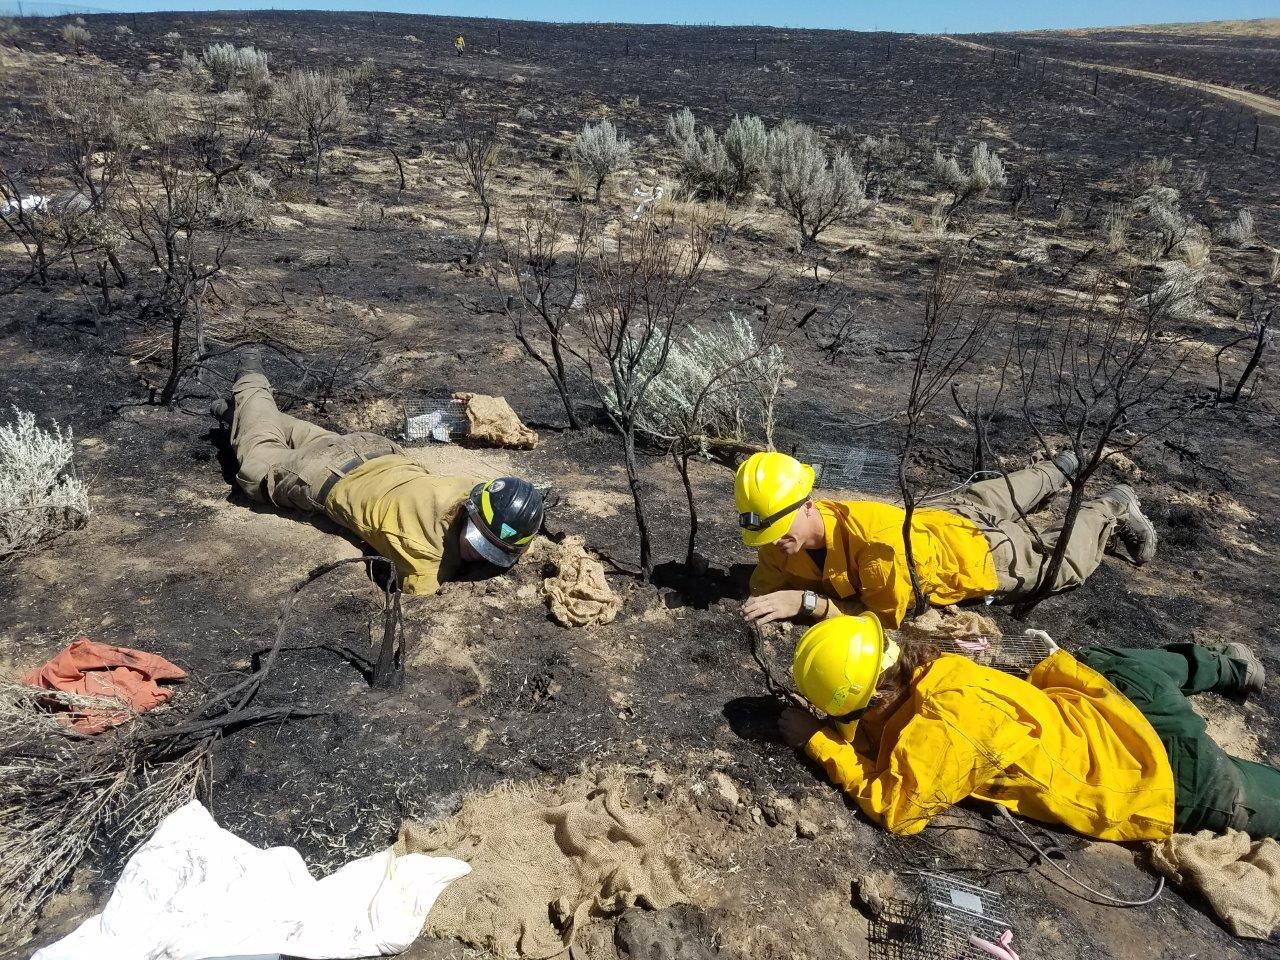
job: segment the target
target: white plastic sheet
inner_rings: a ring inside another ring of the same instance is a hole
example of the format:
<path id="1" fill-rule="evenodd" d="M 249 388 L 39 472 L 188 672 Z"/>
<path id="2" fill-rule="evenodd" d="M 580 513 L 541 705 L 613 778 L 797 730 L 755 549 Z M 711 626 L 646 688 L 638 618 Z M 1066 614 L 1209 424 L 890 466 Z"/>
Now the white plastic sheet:
<path id="1" fill-rule="evenodd" d="M 6 216 L 15 215 L 21 212 L 46 212 L 48 208 L 49 198 L 41 195 L 31 195 L 25 197 L 10 199 L 0 206 L 0 215 Z"/>
<path id="2" fill-rule="evenodd" d="M 163 819 L 153 836 L 131 857 L 104 910 L 62 940 L 37 952 L 31 960 L 201 960 L 286 955 L 314 960 L 338 960 L 400 953 L 417 938 L 432 904 L 449 883 L 471 871 L 466 863 L 452 858 L 411 854 L 396 859 L 390 850 L 354 861 L 321 880 L 312 879 L 299 853 L 288 846 L 261 850 L 216 825 L 208 811 L 195 800 Z"/>

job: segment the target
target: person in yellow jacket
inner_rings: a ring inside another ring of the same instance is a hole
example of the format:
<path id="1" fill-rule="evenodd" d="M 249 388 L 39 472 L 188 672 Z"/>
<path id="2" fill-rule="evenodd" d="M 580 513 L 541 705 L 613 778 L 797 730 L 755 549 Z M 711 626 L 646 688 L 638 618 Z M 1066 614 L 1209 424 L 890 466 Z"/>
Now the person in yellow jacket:
<path id="1" fill-rule="evenodd" d="M 457 56 L 463 56 L 466 48 L 466 42 L 463 34 L 460 33 L 455 36 L 454 43 L 455 52 Z"/>
<path id="2" fill-rule="evenodd" d="M 806 751 L 873 821 L 897 835 L 917 834 L 936 816 L 967 797 L 992 802 L 1033 820 L 1062 825 L 1092 838 L 1117 841 L 1162 839 L 1177 831 L 1240 829 L 1257 838 L 1280 835 L 1280 769 L 1228 756 L 1205 732 L 1205 721 L 1190 706 L 1185 694 L 1210 690 L 1236 696 L 1260 692 L 1266 680 L 1262 664 L 1243 643 L 1212 647 L 1178 643 L 1161 649 L 1082 648 L 1073 655 L 1059 649 L 1021 679 L 925 644 L 892 638 L 873 614 L 835 617 L 809 628 L 795 649 L 792 672 L 799 691 L 827 720 L 792 706 L 780 716 L 783 740 Z"/>
<path id="3" fill-rule="evenodd" d="M 753 453 L 739 468 L 735 480 L 735 499 L 744 543 L 759 551 L 743 616 L 761 622 L 805 616 L 820 618 L 870 609 L 889 627 L 897 627 L 915 599 L 903 540 L 904 509 L 875 501 L 813 500 L 814 470 L 781 452 Z M 1062 529 L 1053 526 L 1036 537 L 1024 518 L 1065 486 L 1078 465 L 1074 454 L 1067 452 L 1007 476 L 972 484 L 946 501 L 913 512 L 911 545 L 921 591 L 932 605 L 949 605 L 994 594 L 1014 598 L 1035 590 Z M 1156 533 L 1131 488 L 1121 484 L 1082 506 L 1051 590 L 1057 592 L 1080 585 L 1099 565 L 1113 533 L 1119 536 L 1137 565 L 1149 561 L 1155 554 Z"/>
<path id="4" fill-rule="evenodd" d="M 438 475 L 409 459 L 398 445 L 375 433 L 338 434 L 279 411 L 256 349 L 245 351 L 230 403 L 216 400 L 209 411 L 229 428 L 238 464 L 236 483 L 253 499 L 287 509 L 324 514 L 365 541 L 395 566 L 402 591 L 407 594 L 434 594 L 442 581 L 457 579 L 466 565 L 495 572 L 515 565 L 542 525 L 543 497 L 528 481 L 517 477 L 483 478 Z"/>

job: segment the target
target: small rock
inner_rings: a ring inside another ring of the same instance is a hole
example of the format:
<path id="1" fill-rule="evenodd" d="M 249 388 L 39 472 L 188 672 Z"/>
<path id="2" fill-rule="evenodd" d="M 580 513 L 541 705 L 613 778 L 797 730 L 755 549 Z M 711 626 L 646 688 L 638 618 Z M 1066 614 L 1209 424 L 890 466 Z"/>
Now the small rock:
<path id="1" fill-rule="evenodd" d="M 895 875 L 884 871 L 870 871 L 852 880 L 851 888 L 851 900 L 853 905 L 867 917 L 880 916 L 892 900 L 908 899 Z"/>
<path id="2" fill-rule="evenodd" d="M 815 822 L 802 818 L 797 820 L 795 828 L 797 836 L 802 839 L 812 840 L 816 838 L 819 832 L 819 827 Z"/>
<path id="3" fill-rule="evenodd" d="M 710 809 L 720 812 L 731 812 L 737 808 L 741 802 L 741 795 L 736 785 L 727 775 L 719 771 L 715 771 L 710 774 L 708 785 L 708 799 L 707 804 Z"/>
<path id="4" fill-rule="evenodd" d="M 798 816 L 798 810 L 795 802 L 785 797 L 775 796 L 762 801 L 761 808 L 765 821 L 771 826 L 786 826 L 795 824 Z"/>
<path id="5" fill-rule="evenodd" d="M 750 815 L 752 822 L 758 825 L 763 823 L 764 819 L 762 809 L 758 806 L 751 807 Z"/>

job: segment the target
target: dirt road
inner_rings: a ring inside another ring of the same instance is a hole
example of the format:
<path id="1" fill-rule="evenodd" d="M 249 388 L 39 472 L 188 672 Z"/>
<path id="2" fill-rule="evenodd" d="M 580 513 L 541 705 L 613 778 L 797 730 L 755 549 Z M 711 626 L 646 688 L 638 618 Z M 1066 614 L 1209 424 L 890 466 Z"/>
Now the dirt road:
<path id="1" fill-rule="evenodd" d="M 1047 57 L 1051 61 L 1087 70 L 1091 69 L 1154 80 L 1194 89 L 1226 99 L 1245 106 L 1263 115 L 1280 119 L 1280 100 L 1259 94 L 1231 87 L 1197 81 L 1178 76 L 1130 68 L 1083 61 L 1076 61 Z M 995 47 L 947 36 L 942 38 L 959 46 L 990 53 Z"/>

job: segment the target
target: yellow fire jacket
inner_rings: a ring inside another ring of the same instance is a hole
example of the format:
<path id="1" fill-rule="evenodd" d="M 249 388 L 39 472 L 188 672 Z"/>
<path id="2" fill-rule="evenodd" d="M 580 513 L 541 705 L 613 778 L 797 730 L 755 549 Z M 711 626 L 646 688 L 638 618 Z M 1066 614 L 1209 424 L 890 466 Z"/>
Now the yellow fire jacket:
<path id="1" fill-rule="evenodd" d="M 806 550 L 789 557 L 772 544 L 758 549 L 758 562 L 749 586 L 753 596 L 785 589 L 814 590 L 837 600 L 858 599 L 866 608 L 876 613 L 886 627 L 897 627 L 914 599 L 901 529 L 906 515 L 903 508 L 871 501 L 815 501 L 826 528 L 826 560 L 820 571 Z M 942 510 L 917 510 L 912 517 L 912 551 L 922 591 L 937 606 L 992 594 L 998 585 L 988 542 L 972 521 Z"/>
<path id="2" fill-rule="evenodd" d="M 916 672 L 910 697 L 887 718 L 875 718 L 874 710 L 842 733 L 829 726 L 817 731 L 805 749 L 870 818 L 895 834 L 919 833 L 931 818 L 968 796 L 1000 804 L 1031 819 L 1063 825 L 1093 838 L 1122 841 L 1162 839 L 1172 835 L 1174 811 L 1174 783 L 1169 759 L 1153 728 L 1136 706 L 1100 674 L 1060 650 L 1035 668 L 1026 681 L 951 654 L 945 655 Z"/>
<path id="3" fill-rule="evenodd" d="M 365 462 L 336 483 L 325 504 L 325 512 L 336 522 L 355 533 L 396 566 L 404 593 L 410 594 L 436 593 L 442 580 L 451 580 L 461 563 L 455 525 L 460 522 L 461 508 L 474 485 L 483 481 L 477 478 L 436 475 L 402 455 L 392 454 Z"/>

